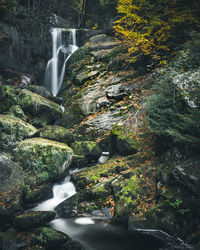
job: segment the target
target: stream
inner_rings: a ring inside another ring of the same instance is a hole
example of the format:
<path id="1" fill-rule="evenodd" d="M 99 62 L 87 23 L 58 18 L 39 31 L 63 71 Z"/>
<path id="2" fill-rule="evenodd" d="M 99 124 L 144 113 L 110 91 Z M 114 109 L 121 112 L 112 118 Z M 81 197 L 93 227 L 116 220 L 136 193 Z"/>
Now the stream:
<path id="1" fill-rule="evenodd" d="M 85 250 L 123 250 L 121 249 L 130 250 L 140 250 L 151 249 L 145 246 L 141 241 L 137 239 L 127 230 L 121 227 L 109 224 L 105 221 L 87 217 L 69 218 L 62 218 L 57 215 L 56 219 L 52 220 L 48 225 L 54 229 L 62 232 L 70 236 L 74 240 L 79 241 Z M 52 211 L 63 201 L 74 195 L 76 193 L 76 189 L 74 185 L 70 180 L 70 176 L 75 172 L 81 170 L 75 170 L 70 172 L 66 177 L 63 182 L 55 184 L 52 189 L 53 193 L 53 198 L 47 200 L 42 202 L 32 209 L 34 211 Z M 109 153 L 104 152 L 100 158 L 99 157 L 98 163 L 102 163 L 106 161 L 109 157 Z M 151 248 L 156 249 L 158 248 Z"/>
<path id="2" fill-rule="evenodd" d="M 179 239 L 171 236 L 161 230 L 147 229 L 136 229 L 132 231 L 117 225 L 109 224 L 110 218 L 84 217 L 62 218 L 57 214 L 55 219 L 49 222 L 47 225 L 56 230 L 67 234 L 71 239 L 79 242 L 84 250 L 188 250 L 192 248 Z M 56 206 L 76 193 L 76 189 L 74 185 L 70 180 L 72 174 L 78 171 L 82 171 L 80 170 L 69 171 L 69 172 L 64 181 L 54 184 L 52 189 L 53 193 L 53 198 L 47 200 L 42 202 L 32 209 L 34 211 L 55 211 Z M 109 159 L 109 152 L 103 152 L 97 163 L 103 163 Z"/>

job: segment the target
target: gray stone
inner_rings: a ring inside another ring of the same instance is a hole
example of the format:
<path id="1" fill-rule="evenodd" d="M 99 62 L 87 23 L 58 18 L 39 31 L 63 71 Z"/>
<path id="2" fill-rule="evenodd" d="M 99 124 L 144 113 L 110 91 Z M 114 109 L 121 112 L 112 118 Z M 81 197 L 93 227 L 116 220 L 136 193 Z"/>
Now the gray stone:
<path id="1" fill-rule="evenodd" d="M 94 36 L 89 39 L 90 45 L 90 50 L 92 51 L 103 50 L 110 49 L 118 45 L 115 43 L 115 39 L 112 37 L 110 37 L 104 34 L 101 34 L 99 35 Z"/>
<path id="2" fill-rule="evenodd" d="M 19 185 L 23 185 L 24 180 L 23 171 L 21 167 L 20 167 L 12 161 L 3 155 L 0 154 L 0 193 L 7 192 L 10 190 L 14 189 L 15 187 Z"/>
<path id="3" fill-rule="evenodd" d="M 56 214 L 54 211 L 29 211 L 27 212 L 19 215 L 15 217 L 14 222 L 15 226 L 19 229 L 25 230 L 36 227 L 43 226 L 47 223 L 55 218 Z"/>
<path id="4" fill-rule="evenodd" d="M 23 191 L 24 177 L 23 171 L 22 168 L 3 155 L 0 154 L 0 204 L 1 202 L 0 211 L 0 223 L 4 223 L 4 221 L 7 217 L 10 219 L 12 219 L 13 214 L 19 210 L 20 210 L 21 206 L 21 200 Z"/>
<path id="5" fill-rule="evenodd" d="M 84 82 L 88 80 L 96 77 L 100 72 L 100 70 L 96 70 L 92 71 L 84 71 L 80 73 L 75 76 L 74 82 L 79 85 L 83 84 Z"/>
<path id="6" fill-rule="evenodd" d="M 117 108 L 112 111 L 109 111 L 105 113 L 101 113 L 93 118 L 80 125 L 79 126 L 76 130 L 78 133 L 82 134 L 82 136 L 91 140 L 96 140 L 97 138 L 101 138 L 104 134 L 111 130 L 115 123 L 119 122 L 122 118 L 120 115 L 120 108 Z"/>
<path id="7" fill-rule="evenodd" d="M 120 100 L 124 98 L 123 97 L 127 96 L 133 89 L 134 88 L 133 85 L 117 84 L 115 85 L 113 85 L 109 87 L 108 88 L 106 92 L 107 98 Z"/>

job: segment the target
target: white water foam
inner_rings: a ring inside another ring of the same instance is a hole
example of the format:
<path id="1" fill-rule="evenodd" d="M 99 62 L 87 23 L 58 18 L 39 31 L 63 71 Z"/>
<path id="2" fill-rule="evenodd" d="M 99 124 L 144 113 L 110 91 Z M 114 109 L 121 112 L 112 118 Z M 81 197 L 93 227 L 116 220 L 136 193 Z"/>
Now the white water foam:
<path id="1" fill-rule="evenodd" d="M 52 58 L 48 61 L 45 73 L 45 80 L 44 78 L 45 85 L 52 93 L 55 97 L 56 96 L 63 82 L 64 77 L 65 73 L 66 64 L 69 59 L 74 52 L 78 49 L 78 47 L 76 43 L 76 30 L 74 29 L 70 29 L 70 35 L 69 39 L 70 43 L 66 51 L 64 48 L 66 46 L 63 44 L 62 33 L 63 30 L 59 28 L 53 28 L 51 32 L 52 40 Z M 66 53 L 67 52 L 67 59 L 65 54 L 64 54 L 64 58 L 60 56 L 61 53 Z M 60 68 L 59 64 L 63 66 Z"/>

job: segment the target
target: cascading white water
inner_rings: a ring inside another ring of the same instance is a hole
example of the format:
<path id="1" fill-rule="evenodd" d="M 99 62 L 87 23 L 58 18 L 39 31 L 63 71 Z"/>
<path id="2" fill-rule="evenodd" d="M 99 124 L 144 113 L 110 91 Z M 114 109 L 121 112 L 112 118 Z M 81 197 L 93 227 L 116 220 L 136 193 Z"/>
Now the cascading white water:
<path id="1" fill-rule="evenodd" d="M 65 72 L 66 64 L 71 55 L 78 49 L 78 47 L 76 43 L 76 30 L 74 29 L 70 29 L 69 45 L 68 46 L 67 50 L 64 50 L 65 45 L 63 43 L 62 37 L 62 33 L 63 29 L 57 28 L 53 28 L 51 32 L 52 38 L 52 58 L 48 61 L 45 73 L 45 80 L 44 78 L 45 85 L 52 93 L 55 97 L 56 96 L 62 84 L 64 77 Z M 65 54 L 63 58 L 60 55 L 61 52 L 64 53 L 67 51 L 67 55 Z M 59 66 L 62 65 L 62 67 Z"/>
<path id="2" fill-rule="evenodd" d="M 66 199 L 70 197 L 76 193 L 76 191 L 75 187 L 71 181 L 70 183 L 70 178 L 68 175 L 63 182 L 59 184 L 55 184 L 53 187 L 53 198 L 45 201 L 41 203 L 32 210 L 35 211 L 48 211 L 52 210 L 53 211 L 56 206 Z"/>
<path id="3" fill-rule="evenodd" d="M 64 77 L 66 65 L 67 62 L 71 56 L 78 48 L 77 44 L 76 43 L 76 30 L 74 29 L 70 29 L 70 36 L 72 44 L 71 44 L 68 46 L 69 54 L 64 62 L 61 72 L 59 82 L 59 88 L 61 87 Z"/>

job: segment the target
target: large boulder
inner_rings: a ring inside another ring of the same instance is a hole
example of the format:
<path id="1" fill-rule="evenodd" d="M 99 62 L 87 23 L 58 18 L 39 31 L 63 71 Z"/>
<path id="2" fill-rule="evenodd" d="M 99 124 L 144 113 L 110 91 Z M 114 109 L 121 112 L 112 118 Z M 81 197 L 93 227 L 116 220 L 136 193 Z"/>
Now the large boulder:
<path id="1" fill-rule="evenodd" d="M 12 161 L 3 155 L 0 154 L 0 224 L 3 225 L 4 220 L 8 219 L 12 219 L 13 214 L 18 211 L 21 207 L 21 197 L 22 199 L 24 180 L 24 176 L 22 168 L 20 167 Z"/>
<path id="2" fill-rule="evenodd" d="M 35 237 L 32 241 L 40 245 L 45 246 L 45 248 L 50 248 L 48 247 L 54 248 L 58 248 L 65 243 L 67 243 L 69 240 L 69 236 L 61 232 L 60 232 L 48 227 L 39 227 L 41 228 L 37 228 L 34 232 L 36 236 Z"/>
<path id="3" fill-rule="evenodd" d="M 130 155 L 136 153 L 138 149 L 139 145 L 138 141 L 134 132 L 135 131 L 131 131 L 123 130 L 124 126 L 124 124 L 122 123 L 117 123 L 119 124 L 115 124 L 111 131 L 110 140 L 111 153 L 117 152 L 121 155 Z"/>
<path id="4" fill-rule="evenodd" d="M 40 137 L 50 139 L 56 141 L 62 142 L 68 145 L 75 141 L 75 137 L 71 131 L 63 127 L 54 125 L 49 125 L 40 129 L 39 132 Z"/>
<path id="5" fill-rule="evenodd" d="M 0 115 L 0 125 L 1 129 L 0 138 L 0 148 L 1 150 L 10 151 L 14 148 L 15 148 L 16 144 L 24 138 L 32 136 L 37 132 L 37 129 L 31 125 L 16 117 L 15 117 L 8 115 Z"/>
<path id="6" fill-rule="evenodd" d="M 76 142 L 71 145 L 72 148 L 75 154 L 85 156 L 86 159 L 88 159 L 88 161 L 93 161 L 98 160 L 101 155 L 102 151 L 96 143 L 91 141 L 79 141 L 81 142 Z"/>
<path id="7" fill-rule="evenodd" d="M 11 114 L 9 115 L 17 117 L 19 118 L 25 121 L 26 121 L 26 117 L 23 110 L 22 109 L 19 105 L 13 105 L 15 106 L 11 106 L 11 108 L 9 110 L 8 114 Z"/>
<path id="8" fill-rule="evenodd" d="M 8 109 L 14 105 L 20 104 L 19 103 L 19 99 L 17 94 L 17 90 L 16 88 L 12 86 L 8 86 L 1 84 L 0 87 L 0 113 L 10 110 Z"/>
<path id="9" fill-rule="evenodd" d="M 31 139 L 27 139 L 19 143 L 16 149 L 15 154 L 16 161 L 20 162 L 21 165 L 25 171 L 32 175 L 36 177 L 36 182 L 43 183 L 59 179 L 63 176 L 66 170 L 69 166 L 72 160 L 72 156 L 73 152 L 71 148 L 69 148 L 66 144 L 62 143 L 41 138 L 35 138 Z"/>
<path id="10" fill-rule="evenodd" d="M 43 122 L 43 124 L 50 124 L 55 122 L 55 121 L 60 119 L 61 115 L 61 110 L 60 106 L 56 103 L 37 94 L 25 89 L 24 89 L 19 92 L 20 105 L 24 111 L 30 114 L 34 117 L 38 116 L 37 117 L 39 121 L 40 119 L 40 123 Z M 30 119 L 30 123 L 34 124 L 35 123 L 34 119 Z M 37 125 L 40 126 L 40 124 Z"/>
<path id="11" fill-rule="evenodd" d="M 60 106 L 56 103 L 42 96 L 28 90 L 15 87 L 16 86 L 11 86 L 1 85 L 0 88 L 0 113 L 10 110 L 8 109 L 15 105 L 19 105 L 27 116 L 27 120 L 32 124 L 34 125 L 34 124 L 40 127 L 45 125 L 54 123 L 61 118 L 62 111 L 61 110 Z"/>
<path id="12" fill-rule="evenodd" d="M 55 218 L 55 212 L 51 211 L 30 211 L 23 214 L 17 215 L 14 220 L 14 222 L 15 226 L 19 229 L 24 230 L 30 229 L 36 227 L 43 226 L 47 223 Z"/>

